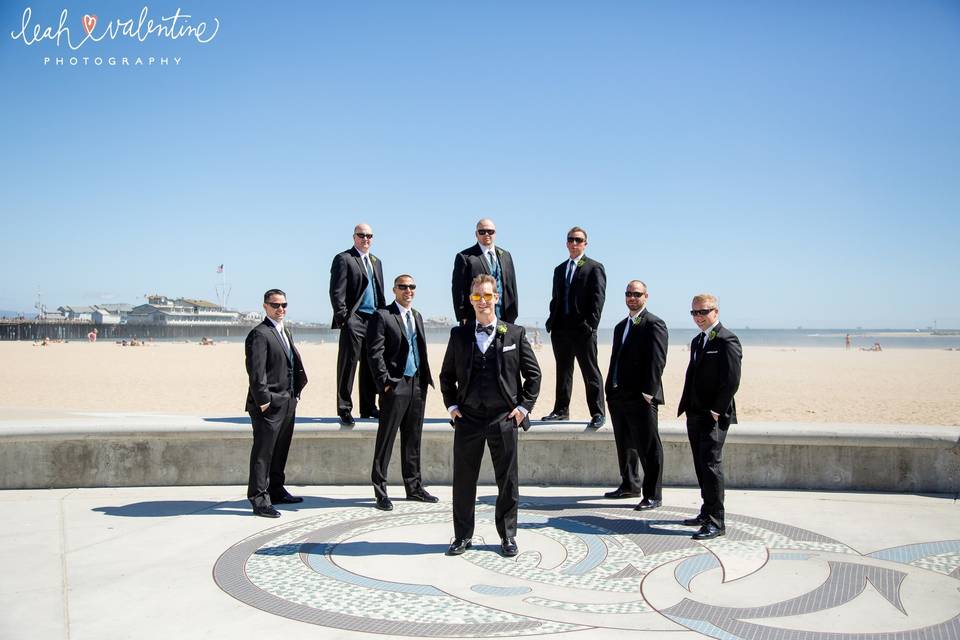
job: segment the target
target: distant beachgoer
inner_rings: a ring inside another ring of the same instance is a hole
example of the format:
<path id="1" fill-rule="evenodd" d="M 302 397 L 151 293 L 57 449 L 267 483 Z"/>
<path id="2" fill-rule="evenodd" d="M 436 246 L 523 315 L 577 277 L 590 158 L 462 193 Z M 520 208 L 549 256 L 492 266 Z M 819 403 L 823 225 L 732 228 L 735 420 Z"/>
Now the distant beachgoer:
<path id="1" fill-rule="evenodd" d="M 92 331 L 87 334 L 87 338 L 89 342 L 96 342 L 98 335 L 98 331 L 95 327 Z"/>
<path id="2" fill-rule="evenodd" d="M 860 347 L 860 351 L 879 352 L 883 350 L 879 342 L 875 342 L 872 347 Z"/>
<path id="3" fill-rule="evenodd" d="M 202 346 L 210 346 L 215 344 L 215 341 L 205 336 L 203 336 L 199 344 Z"/>
<path id="4" fill-rule="evenodd" d="M 845 350 L 850 350 L 851 348 L 851 337 L 849 333 L 847 333 L 845 337 Z"/>

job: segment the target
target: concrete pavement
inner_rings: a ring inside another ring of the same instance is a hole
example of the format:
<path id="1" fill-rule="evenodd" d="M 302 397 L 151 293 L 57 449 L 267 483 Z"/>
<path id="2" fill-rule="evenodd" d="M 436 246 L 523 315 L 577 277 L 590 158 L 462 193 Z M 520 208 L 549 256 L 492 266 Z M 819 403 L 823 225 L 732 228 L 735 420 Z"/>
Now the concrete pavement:
<path id="1" fill-rule="evenodd" d="M 0 536 L 0 639 L 273 638 L 498 637 L 628 638 L 642 631 L 647 638 L 838 639 L 960 638 L 960 507 L 952 496 L 735 490 L 727 491 L 727 537 L 701 543 L 689 539 L 692 529 L 677 524 L 700 506 L 696 489 L 666 488 L 663 508 L 641 514 L 632 509 L 637 500 L 613 501 L 598 497 L 610 487 L 521 487 L 520 555 L 510 560 L 499 556 L 492 519 L 493 487 L 481 487 L 478 503 L 478 544 L 460 558 L 442 555 L 452 535 L 449 487 L 431 486 L 442 502 L 433 505 L 395 500 L 395 512 L 375 511 L 369 486 L 291 486 L 306 502 L 281 508 L 283 516 L 275 521 L 252 516 L 240 486 L 2 490 L 0 502 L 4 515 Z"/>

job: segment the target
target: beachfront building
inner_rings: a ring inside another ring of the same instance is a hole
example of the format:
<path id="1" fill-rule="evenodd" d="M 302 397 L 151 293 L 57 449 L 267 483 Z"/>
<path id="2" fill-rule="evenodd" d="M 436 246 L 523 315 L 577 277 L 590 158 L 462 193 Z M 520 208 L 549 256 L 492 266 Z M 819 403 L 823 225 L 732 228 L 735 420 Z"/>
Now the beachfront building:
<path id="1" fill-rule="evenodd" d="M 202 300 L 182 298 L 170 299 L 165 296 L 153 295 L 147 297 L 148 302 L 133 308 L 126 317 L 126 324 L 155 325 L 198 326 L 206 325 L 241 324 L 241 314 L 237 311 L 225 309 L 214 303 Z"/>
<path id="2" fill-rule="evenodd" d="M 58 307 L 57 311 L 62 314 L 65 319 L 69 321 L 76 321 L 91 322 L 94 308 L 89 306 L 77 306 L 66 305 Z"/>

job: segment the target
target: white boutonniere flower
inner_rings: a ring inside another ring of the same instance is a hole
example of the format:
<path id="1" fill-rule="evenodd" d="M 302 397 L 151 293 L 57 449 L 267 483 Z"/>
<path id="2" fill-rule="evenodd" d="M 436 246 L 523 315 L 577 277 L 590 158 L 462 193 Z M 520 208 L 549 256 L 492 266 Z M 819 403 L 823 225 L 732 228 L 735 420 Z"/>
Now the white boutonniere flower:
<path id="1" fill-rule="evenodd" d="M 641 315 L 639 314 L 633 318 L 631 323 L 635 326 L 639 325 L 641 320 Z"/>
<path id="2" fill-rule="evenodd" d="M 498 323 L 497 329 L 497 333 L 501 335 L 502 335 L 506 334 L 507 330 L 507 329 L 506 325 L 502 323 Z"/>
<path id="3" fill-rule="evenodd" d="M 585 263 L 585 259 L 583 258 L 582 258 L 578 260 L 576 264 L 578 268 L 581 267 L 583 267 Z"/>

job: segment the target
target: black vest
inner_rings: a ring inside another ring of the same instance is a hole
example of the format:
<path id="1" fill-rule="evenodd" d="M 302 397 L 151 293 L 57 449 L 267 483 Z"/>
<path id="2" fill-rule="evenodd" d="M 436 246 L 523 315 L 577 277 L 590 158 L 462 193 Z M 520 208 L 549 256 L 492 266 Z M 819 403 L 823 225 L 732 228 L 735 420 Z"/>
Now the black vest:
<path id="1" fill-rule="evenodd" d="M 463 404 L 465 409 L 472 414 L 491 415 L 508 411 L 512 408 L 504 399 L 500 389 L 498 374 L 498 353 L 494 342 L 490 345 L 485 353 L 482 353 L 474 341 L 472 356 L 470 383 Z"/>

